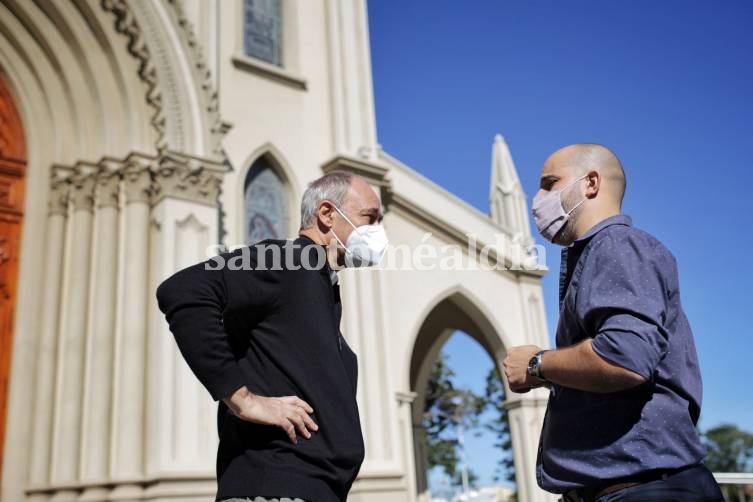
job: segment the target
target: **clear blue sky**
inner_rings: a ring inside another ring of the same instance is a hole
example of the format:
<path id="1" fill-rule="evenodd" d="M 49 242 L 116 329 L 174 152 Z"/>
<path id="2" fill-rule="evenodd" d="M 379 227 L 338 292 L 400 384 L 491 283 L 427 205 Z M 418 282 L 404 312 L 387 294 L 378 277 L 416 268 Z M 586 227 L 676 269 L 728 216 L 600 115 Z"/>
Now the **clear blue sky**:
<path id="1" fill-rule="evenodd" d="M 695 333 L 705 386 L 702 429 L 727 421 L 753 431 L 753 392 L 750 385 L 753 362 L 753 259 L 753 165 L 750 154 L 753 139 L 753 2 L 742 0 L 585 1 L 479 0 L 468 2 L 441 0 L 370 0 L 369 9 L 373 72 L 379 140 L 385 150 L 481 210 L 487 212 L 491 146 L 494 134 L 501 133 L 508 141 L 528 198 L 535 194 L 540 167 L 549 153 L 566 144 L 585 141 L 603 143 L 617 152 L 625 167 L 629 183 L 623 211 L 632 216 L 635 224 L 657 236 L 677 256 L 684 307 Z M 466 357 L 467 337 L 450 340 L 446 350 L 456 371 L 469 386 L 479 385 L 474 358 Z M 556 273 L 550 273 L 543 281 L 551 337 L 557 318 Z M 482 451 L 472 461 L 484 478 L 492 454 Z M 548 245 L 549 267 L 559 267 L 558 248 Z"/>

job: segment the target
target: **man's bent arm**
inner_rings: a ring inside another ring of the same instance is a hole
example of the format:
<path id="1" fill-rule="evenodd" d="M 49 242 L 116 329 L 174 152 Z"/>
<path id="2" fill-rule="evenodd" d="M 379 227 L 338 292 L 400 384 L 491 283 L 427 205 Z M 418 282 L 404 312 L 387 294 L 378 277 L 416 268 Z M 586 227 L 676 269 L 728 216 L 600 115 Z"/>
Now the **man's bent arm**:
<path id="1" fill-rule="evenodd" d="M 596 393 L 606 393 L 622 391 L 645 383 L 646 379 L 637 373 L 612 363 L 601 357 L 594 351 L 591 338 L 572 346 L 545 352 L 542 357 L 541 373 L 548 381 L 561 386 Z"/>
<path id="2" fill-rule="evenodd" d="M 238 366 L 223 324 L 222 314 L 227 298 L 226 287 L 222 270 L 207 269 L 204 261 L 178 272 L 163 282 L 157 290 L 157 297 L 160 309 L 165 315 L 180 350 L 191 369 L 215 400 L 219 400 L 232 394 L 244 385 L 244 379 Z"/>

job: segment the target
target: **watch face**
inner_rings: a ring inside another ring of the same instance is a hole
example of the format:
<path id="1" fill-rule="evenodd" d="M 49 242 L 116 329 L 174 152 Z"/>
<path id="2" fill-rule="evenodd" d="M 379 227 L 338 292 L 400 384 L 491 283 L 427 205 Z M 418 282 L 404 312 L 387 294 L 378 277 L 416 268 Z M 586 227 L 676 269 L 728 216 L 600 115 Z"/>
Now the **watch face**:
<path id="1" fill-rule="evenodd" d="M 529 373 L 536 374 L 538 373 L 538 366 L 539 362 L 538 360 L 538 356 L 534 356 L 529 360 L 528 367 Z"/>
<path id="2" fill-rule="evenodd" d="M 528 371 L 529 375 L 539 378 L 540 376 L 539 371 L 540 359 L 540 355 L 536 354 L 529 360 L 528 367 Z"/>

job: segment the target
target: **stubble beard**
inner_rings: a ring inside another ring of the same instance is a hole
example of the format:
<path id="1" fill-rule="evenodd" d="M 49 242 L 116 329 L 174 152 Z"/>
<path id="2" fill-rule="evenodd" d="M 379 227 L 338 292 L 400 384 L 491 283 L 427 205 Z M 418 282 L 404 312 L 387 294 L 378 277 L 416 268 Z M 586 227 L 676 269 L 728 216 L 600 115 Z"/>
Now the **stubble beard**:
<path id="1" fill-rule="evenodd" d="M 575 229 L 578 216 L 582 205 L 576 208 L 570 215 L 562 229 L 556 234 L 553 240 L 554 243 L 563 246 L 569 246 L 574 242 L 577 237 Z M 562 202 L 563 208 L 566 211 L 578 205 L 580 201 L 579 196 L 581 195 L 577 193 L 565 196 Z"/>

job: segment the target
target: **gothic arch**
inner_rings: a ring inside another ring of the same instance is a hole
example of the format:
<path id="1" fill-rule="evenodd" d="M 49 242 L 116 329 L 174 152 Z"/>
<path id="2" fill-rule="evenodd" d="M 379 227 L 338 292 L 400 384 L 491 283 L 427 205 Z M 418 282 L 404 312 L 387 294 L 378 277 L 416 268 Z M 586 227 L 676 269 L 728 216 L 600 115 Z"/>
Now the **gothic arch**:
<path id="1" fill-rule="evenodd" d="M 496 323 L 479 300 L 472 293 L 461 286 L 455 286 L 437 296 L 426 308 L 419 318 L 419 324 L 414 331 L 414 336 L 410 358 L 409 388 L 420 395 L 425 387 L 429 371 L 442 346 L 454 331 L 463 331 L 479 343 L 499 367 L 504 356 L 507 339 L 503 330 Z"/>
<path id="2" fill-rule="evenodd" d="M 286 237 L 291 237 L 297 233 L 296 223 L 298 219 L 299 208 L 298 204 L 301 194 L 292 167 L 279 149 L 271 143 L 265 143 L 254 150 L 243 163 L 238 173 L 239 185 L 235 188 L 237 199 L 236 207 L 238 211 L 237 236 L 245 236 L 244 226 L 245 218 L 245 191 L 248 178 L 252 168 L 258 160 L 263 158 L 267 160 L 269 165 L 282 182 L 285 192 L 288 224 Z"/>
<path id="3" fill-rule="evenodd" d="M 412 348 L 407 367 L 411 368 L 410 389 L 414 387 L 414 364 L 417 351 L 428 355 L 431 348 L 435 349 L 434 356 L 450 334 L 433 340 L 433 335 L 427 334 L 426 325 L 430 315 L 439 309 L 444 304 L 452 305 L 463 315 L 452 321 L 458 326 L 447 326 L 452 330 L 457 329 L 469 333 L 490 355 L 493 359 L 501 361 L 504 357 L 505 347 L 509 345 L 509 339 L 502 327 L 498 325 L 484 303 L 466 288 L 461 285 L 455 285 L 437 294 L 426 306 L 417 318 L 416 324 L 412 329 Z"/>
<path id="4" fill-rule="evenodd" d="M 421 424 L 426 398 L 426 389 L 431 368 L 445 342 L 456 331 L 461 331 L 469 335 L 482 346 L 503 375 L 501 364 L 505 354 L 508 338 L 481 301 L 463 286 L 454 286 L 436 296 L 434 300 L 428 304 L 418 319 L 419 325 L 415 328 L 409 367 L 409 388 L 416 396 L 412 404 L 412 413 L 416 484 L 418 500 L 427 500 L 428 486 L 426 472 L 426 440 Z"/>

